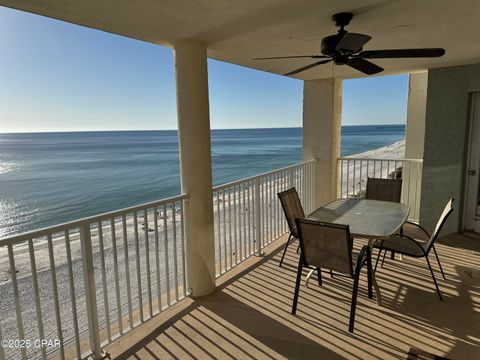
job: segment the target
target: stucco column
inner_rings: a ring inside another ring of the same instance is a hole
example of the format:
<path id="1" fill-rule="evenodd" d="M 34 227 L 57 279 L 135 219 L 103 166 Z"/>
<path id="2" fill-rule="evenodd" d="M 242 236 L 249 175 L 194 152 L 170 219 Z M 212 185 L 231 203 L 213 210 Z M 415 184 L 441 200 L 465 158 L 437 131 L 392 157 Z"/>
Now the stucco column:
<path id="1" fill-rule="evenodd" d="M 206 48 L 205 44 L 188 40 L 177 42 L 174 47 L 177 103 L 181 188 L 183 193 L 187 193 L 189 197 L 186 203 L 184 219 L 185 234 L 187 276 L 188 286 L 192 291 L 191 295 L 195 297 L 207 295 L 215 291 L 215 264 L 212 183 L 208 83 Z"/>
<path id="2" fill-rule="evenodd" d="M 316 192 L 315 205 L 317 207 L 321 206 L 333 200 L 337 197 L 337 159 L 340 155 L 341 104 L 342 84 L 341 80 L 337 79 L 323 79 L 321 80 L 308 80 L 304 81 L 303 115 L 303 157 L 304 161 L 313 159 L 317 159 L 316 168 L 316 177 L 315 188 Z"/>
<path id="3" fill-rule="evenodd" d="M 428 72 L 410 73 L 409 79 L 407 116 L 405 138 L 405 158 L 410 159 L 423 159 L 425 135 L 426 107 L 426 103 L 428 79 Z M 420 215 L 420 204 L 422 177 L 422 162 L 406 163 L 403 169 L 402 198 L 402 202 L 408 202 L 416 206 L 411 206 L 409 215 L 411 219 L 419 219 Z"/>
<path id="4" fill-rule="evenodd" d="M 416 159 L 422 159 L 424 150 L 425 127 L 426 109 L 426 102 L 428 78 L 428 72 L 421 72 L 417 73 L 413 73 L 409 75 L 408 103 L 405 142 L 405 158 Z"/>

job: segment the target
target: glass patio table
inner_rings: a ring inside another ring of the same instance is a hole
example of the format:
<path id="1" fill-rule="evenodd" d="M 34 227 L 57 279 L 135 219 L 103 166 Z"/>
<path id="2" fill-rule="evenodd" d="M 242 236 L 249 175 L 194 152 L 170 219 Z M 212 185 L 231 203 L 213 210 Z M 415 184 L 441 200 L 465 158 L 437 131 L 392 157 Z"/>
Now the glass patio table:
<path id="1" fill-rule="evenodd" d="M 376 239 L 386 239 L 399 232 L 403 225 L 406 221 L 409 213 L 409 206 L 401 203 L 373 200 L 361 199 L 338 199 L 317 209 L 307 216 L 308 219 L 325 222 L 349 225 L 351 236 L 354 238 L 365 238 L 369 239 L 368 244 L 373 249 L 373 244 Z M 375 276 L 373 272 L 373 283 L 376 294 L 377 304 L 381 305 L 381 294 Z"/>

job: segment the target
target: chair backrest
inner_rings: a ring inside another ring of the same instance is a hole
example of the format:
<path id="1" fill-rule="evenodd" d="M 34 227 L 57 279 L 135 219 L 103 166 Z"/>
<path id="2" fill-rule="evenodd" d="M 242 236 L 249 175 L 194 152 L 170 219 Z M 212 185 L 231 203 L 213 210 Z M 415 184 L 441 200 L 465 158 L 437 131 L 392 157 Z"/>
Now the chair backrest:
<path id="1" fill-rule="evenodd" d="M 345 225 L 320 222 L 307 219 L 296 219 L 296 223 L 298 231 L 301 250 L 301 257 L 304 266 L 313 266 L 332 270 L 353 276 L 352 251 L 352 239 L 350 235 L 349 226 Z"/>
<path id="2" fill-rule="evenodd" d="M 298 238 L 298 233 L 296 228 L 295 219 L 299 218 L 302 219 L 305 217 L 304 211 L 299 197 L 295 187 L 291 188 L 277 194 L 279 198 L 288 224 L 289 230 L 293 235 Z"/>
<path id="3" fill-rule="evenodd" d="M 396 202 L 401 202 L 402 179 L 390 179 L 370 178 L 370 176 L 367 180 L 366 193 L 365 198 L 372 200 L 378 200 Z"/>
<path id="4" fill-rule="evenodd" d="M 448 217 L 453 211 L 453 207 L 452 207 L 454 199 L 452 197 L 447 203 L 442 213 L 428 242 L 424 245 L 426 253 L 428 254 L 437 238 L 442 228 Z"/>

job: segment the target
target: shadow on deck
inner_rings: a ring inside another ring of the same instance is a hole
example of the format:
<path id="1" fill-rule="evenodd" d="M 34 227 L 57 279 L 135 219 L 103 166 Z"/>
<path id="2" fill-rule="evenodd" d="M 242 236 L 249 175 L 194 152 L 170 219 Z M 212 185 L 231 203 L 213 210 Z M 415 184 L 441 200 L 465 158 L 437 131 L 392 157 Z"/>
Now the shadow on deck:
<path id="1" fill-rule="evenodd" d="M 113 359 L 165 359 L 169 358 L 258 359 L 359 359 L 407 359 L 409 351 L 413 348 L 453 359 L 480 359 L 480 240 L 457 234 L 442 237 L 437 247 L 447 279 L 443 280 L 438 273 L 439 284 L 444 295 L 443 303 L 438 300 L 424 259 L 385 260 L 384 267 L 377 270 L 377 279 L 382 291 L 383 303 L 381 307 L 366 297 L 366 274 L 362 274 L 354 335 L 347 332 L 352 280 L 337 276 L 332 279 L 325 273 L 323 286 L 319 287 L 315 281 L 311 281 L 308 289 L 303 282 L 296 317 L 290 314 L 297 262 L 296 245 L 289 248 L 283 267 L 278 266 L 285 238 L 275 242 L 265 249 L 268 255 L 262 258 L 252 257 L 219 279 L 217 291 L 209 296 L 198 300 L 187 299 L 110 345 L 107 349 Z M 356 246 L 361 247 L 362 241 L 358 240 Z"/>

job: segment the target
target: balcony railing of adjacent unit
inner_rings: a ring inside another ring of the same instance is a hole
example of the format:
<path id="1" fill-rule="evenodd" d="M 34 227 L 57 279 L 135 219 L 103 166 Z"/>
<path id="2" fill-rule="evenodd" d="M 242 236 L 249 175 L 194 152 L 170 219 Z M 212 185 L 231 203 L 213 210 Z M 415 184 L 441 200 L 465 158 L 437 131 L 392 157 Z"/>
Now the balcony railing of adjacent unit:
<path id="1" fill-rule="evenodd" d="M 216 272 L 218 277 L 255 253 L 259 253 L 262 248 L 287 232 L 287 226 L 277 193 L 295 186 L 299 194 L 306 213 L 310 212 L 314 209 L 315 177 L 315 160 L 305 162 L 226 184 L 213 187 L 214 208 L 216 263 Z"/>
<path id="2" fill-rule="evenodd" d="M 12 343 L 0 348 L 0 359 L 83 358 L 94 352 L 99 355 L 101 347 L 125 333 L 186 296 L 185 262 L 183 228 L 183 202 L 187 196 L 179 196 L 112 212 L 0 240 L 0 262 L 4 271 L 0 280 L 0 309 L 2 316 L 0 320 L 0 340 L 24 339 L 32 342 L 29 346 L 17 349 L 22 344 Z M 33 343 L 35 339 L 58 339 L 61 347 L 37 348 Z"/>
<path id="3" fill-rule="evenodd" d="M 367 178 L 372 177 L 388 179 L 389 178 L 399 178 L 403 180 L 402 185 L 402 202 L 410 206 L 409 220 L 418 221 L 419 217 L 423 160 L 419 159 L 380 159 L 362 158 L 344 157 L 338 159 L 338 196 L 342 198 L 355 197 L 353 198 L 363 197 L 365 194 Z"/>

